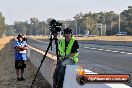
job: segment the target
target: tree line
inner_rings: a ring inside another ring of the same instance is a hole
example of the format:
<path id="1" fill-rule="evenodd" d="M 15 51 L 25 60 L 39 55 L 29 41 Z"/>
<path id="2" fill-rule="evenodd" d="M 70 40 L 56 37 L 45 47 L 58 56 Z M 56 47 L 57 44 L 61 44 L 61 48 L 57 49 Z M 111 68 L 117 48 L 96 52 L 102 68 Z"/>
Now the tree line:
<path id="1" fill-rule="evenodd" d="M 73 34 L 86 34 L 88 32 L 93 35 L 100 35 L 101 31 L 102 33 L 102 35 L 115 35 L 118 31 L 119 33 L 119 16 L 120 18 L 120 31 L 123 31 L 128 33 L 128 35 L 132 35 L 132 6 L 128 6 L 128 9 L 123 11 L 119 14 L 114 13 L 114 11 L 105 12 L 95 13 L 90 12 L 88 13 L 82 14 L 81 12 L 77 14 L 73 17 L 75 19 L 73 20 L 69 20 L 71 19 L 65 20 L 60 20 L 58 21 L 62 23 L 62 29 L 65 29 L 63 28 L 68 27 L 72 29 L 73 30 Z M 31 19 L 24 21 L 26 22 L 18 21 L 14 22 L 14 24 L 12 25 L 5 24 L 5 17 L 1 15 L 3 14 L 1 12 L 0 14 L 0 36 L 7 35 L 7 36 L 14 35 L 19 34 L 17 33 L 22 33 L 26 35 L 49 35 L 50 33 L 49 26 L 49 22 L 54 18 L 49 18 L 45 21 L 39 21 L 39 19 L 37 18 L 29 18 Z M 101 25 L 101 29 L 97 26 L 99 26 L 100 23 Z"/>

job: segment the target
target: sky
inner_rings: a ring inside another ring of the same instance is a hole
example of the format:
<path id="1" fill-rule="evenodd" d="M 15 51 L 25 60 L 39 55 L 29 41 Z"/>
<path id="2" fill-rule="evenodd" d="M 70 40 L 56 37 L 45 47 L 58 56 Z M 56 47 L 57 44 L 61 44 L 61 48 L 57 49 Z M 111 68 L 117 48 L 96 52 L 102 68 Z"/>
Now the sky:
<path id="1" fill-rule="evenodd" d="M 25 21 L 31 19 L 29 18 L 35 17 L 39 19 L 41 21 L 45 21 L 49 18 L 53 18 L 57 20 L 62 20 L 73 19 L 73 17 L 77 14 L 81 12 L 84 14 L 89 12 L 90 10 L 93 13 L 95 13 L 103 11 L 103 12 L 114 11 L 115 13 L 119 13 L 126 9 L 127 9 L 127 7 L 131 5 L 132 7 L 132 0 L 0 0 L 0 11 L 5 18 L 6 25 L 7 24 L 14 24 L 14 21 Z"/>

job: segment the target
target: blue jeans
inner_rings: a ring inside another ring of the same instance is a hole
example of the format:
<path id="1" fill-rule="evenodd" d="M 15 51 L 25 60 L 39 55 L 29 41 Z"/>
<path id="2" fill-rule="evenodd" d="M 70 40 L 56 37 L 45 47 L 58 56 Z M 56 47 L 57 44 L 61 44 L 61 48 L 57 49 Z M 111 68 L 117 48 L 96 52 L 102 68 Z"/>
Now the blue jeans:
<path id="1" fill-rule="evenodd" d="M 66 65 L 74 65 L 75 63 L 71 58 L 67 58 L 67 59 L 63 61 L 58 65 L 56 67 L 55 71 L 53 75 L 53 88 L 62 88 L 63 86 L 64 77 L 65 73 Z M 54 86 L 58 85 L 57 86 L 57 87 Z"/>

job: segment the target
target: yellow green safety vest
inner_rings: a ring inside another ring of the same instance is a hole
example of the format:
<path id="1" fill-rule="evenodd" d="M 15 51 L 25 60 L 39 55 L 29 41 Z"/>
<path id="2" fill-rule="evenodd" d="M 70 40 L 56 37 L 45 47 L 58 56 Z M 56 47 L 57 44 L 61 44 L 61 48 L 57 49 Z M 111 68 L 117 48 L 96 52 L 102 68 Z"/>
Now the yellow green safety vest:
<path id="1" fill-rule="evenodd" d="M 65 39 L 60 40 L 59 45 L 59 52 L 61 56 L 61 57 L 68 56 L 70 55 L 73 44 L 75 40 L 75 37 L 72 37 L 70 41 L 66 50 L 66 53 L 65 50 Z M 79 53 L 76 53 L 72 58 L 71 56 L 72 60 L 74 60 L 76 64 L 78 61 L 78 57 Z M 65 54 L 66 54 L 66 55 L 65 56 Z"/>

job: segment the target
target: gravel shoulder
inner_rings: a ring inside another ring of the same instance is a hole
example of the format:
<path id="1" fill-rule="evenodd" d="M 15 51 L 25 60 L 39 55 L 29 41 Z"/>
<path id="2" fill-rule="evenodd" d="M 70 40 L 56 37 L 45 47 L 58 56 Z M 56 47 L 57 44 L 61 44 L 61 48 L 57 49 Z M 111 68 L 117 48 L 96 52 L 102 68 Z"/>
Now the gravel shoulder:
<path id="1" fill-rule="evenodd" d="M 37 71 L 37 68 L 29 61 L 27 61 L 27 68 L 25 70 L 24 76 L 26 80 L 24 81 L 18 81 L 16 80 L 16 76 L 14 64 L 15 61 L 14 56 L 13 42 L 13 38 L 9 43 L 6 44 L 4 48 L 0 50 L 0 88 L 30 88 L 30 86 L 35 75 Z M 51 88 L 51 87 L 45 80 L 41 74 L 39 73 L 36 80 L 34 84 L 34 87 L 32 88 Z"/>

